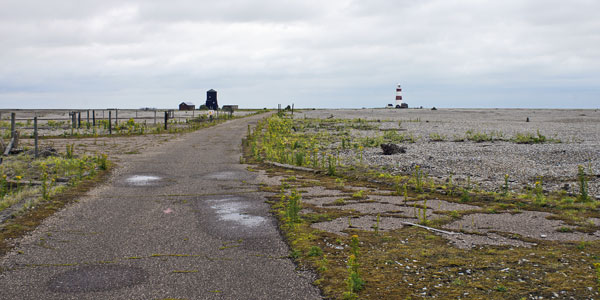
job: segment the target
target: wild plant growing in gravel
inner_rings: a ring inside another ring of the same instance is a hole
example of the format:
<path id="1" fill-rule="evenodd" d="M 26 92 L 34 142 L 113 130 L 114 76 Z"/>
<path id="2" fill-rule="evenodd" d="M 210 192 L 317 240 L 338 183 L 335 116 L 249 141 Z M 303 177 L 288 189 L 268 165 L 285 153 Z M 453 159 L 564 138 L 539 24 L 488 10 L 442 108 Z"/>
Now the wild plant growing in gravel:
<path id="1" fill-rule="evenodd" d="M 419 165 L 417 165 L 415 166 L 414 177 L 415 181 L 416 189 L 418 192 L 423 192 L 423 173 Z"/>
<path id="2" fill-rule="evenodd" d="M 364 199 L 365 197 L 364 193 L 366 192 L 364 190 L 360 190 L 358 191 L 354 193 L 353 192 L 352 198 L 359 199 Z"/>
<path id="3" fill-rule="evenodd" d="M 328 166 L 327 175 L 331 176 L 335 176 L 336 174 L 336 163 L 335 159 L 332 155 L 328 155 Z"/>
<path id="4" fill-rule="evenodd" d="M 72 159 L 74 156 L 74 144 L 67 144 L 66 147 L 66 158 L 68 159 Z"/>
<path id="5" fill-rule="evenodd" d="M 357 235 L 353 235 L 350 244 L 352 253 L 349 257 L 347 262 L 347 266 L 349 273 L 346 282 L 348 290 L 343 295 L 343 299 L 356 299 L 359 297 L 355 294 L 364 288 L 365 282 L 360 276 L 359 271 L 359 264 L 357 260 L 359 253 L 359 241 Z"/>
<path id="6" fill-rule="evenodd" d="M 394 184 L 395 194 L 399 196 L 400 194 L 401 196 L 401 191 L 400 184 L 401 176 L 394 176 L 395 182 Z"/>
<path id="7" fill-rule="evenodd" d="M 361 144 L 359 147 L 359 157 L 360 163 L 362 166 L 363 162 L 363 152 L 364 148 Z"/>
<path id="8" fill-rule="evenodd" d="M 292 190 L 291 194 L 287 197 L 288 201 L 286 207 L 286 211 L 285 211 L 288 222 L 291 226 L 295 226 L 296 223 L 299 223 L 300 219 L 299 217 L 299 213 L 301 209 L 301 198 L 300 194 L 295 191 L 297 190 Z"/>
<path id="9" fill-rule="evenodd" d="M 419 209 L 419 220 L 421 224 L 425 225 L 428 223 L 427 216 L 427 210 L 428 208 L 427 203 L 427 199 L 424 199 L 423 205 L 423 209 Z"/>
<path id="10" fill-rule="evenodd" d="M 320 260 L 317 262 L 318 266 L 318 271 L 323 272 L 325 272 L 328 268 L 328 262 L 329 262 L 326 255 L 323 255 L 321 260 Z"/>
<path id="11" fill-rule="evenodd" d="M 48 178 L 47 165 L 45 164 L 41 164 L 42 172 L 42 197 L 44 200 L 48 200 L 49 198 L 49 191 L 50 187 L 48 182 Z"/>
<path id="12" fill-rule="evenodd" d="M 349 272 L 348 276 L 346 280 L 347 287 L 347 291 L 343 293 L 342 298 L 348 300 L 358 299 L 358 295 L 356 293 L 363 289 L 365 284 L 364 280 L 360 276 L 358 271 L 359 265 L 355 256 L 350 254 L 347 264 L 347 268 Z"/>
<path id="13" fill-rule="evenodd" d="M 594 263 L 594 266 L 596 273 L 598 287 L 597 288 L 599 293 L 600 291 L 600 263 Z"/>
<path id="14" fill-rule="evenodd" d="M 374 230 L 376 235 L 378 235 L 380 226 L 379 227 L 380 221 L 380 214 L 378 213 L 376 217 L 376 223 L 373 227 Z"/>
<path id="15" fill-rule="evenodd" d="M 447 180 L 447 186 L 446 184 L 447 194 L 451 196 L 453 195 L 453 174 L 450 174 Z"/>
<path id="16" fill-rule="evenodd" d="M 469 202 L 470 200 L 470 195 L 468 190 L 467 189 L 463 189 L 463 190 L 460 200 L 462 202 Z"/>
<path id="17" fill-rule="evenodd" d="M 7 180 L 7 176 L 6 174 L 2 174 L 0 177 L 0 198 L 9 193 L 9 185 Z"/>
<path id="18" fill-rule="evenodd" d="M 503 195 L 504 197 L 508 196 L 508 192 L 509 188 L 508 184 L 509 178 L 509 174 L 505 174 L 504 178 Z"/>
<path id="19" fill-rule="evenodd" d="M 429 137 L 431 141 L 437 142 L 441 141 L 445 141 L 447 136 L 441 135 L 438 133 L 430 133 Z"/>
<path id="20" fill-rule="evenodd" d="M 578 167 L 578 180 L 580 192 L 578 197 L 579 201 L 584 202 L 586 202 L 590 200 L 590 198 L 588 194 L 588 188 L 587 177 L 585 173 L 584 167 L 580 164 Z"/>
<path id="21" fill-rule="evenodd" d="M 296 152 L 295 155 L 295 162 L 297 166 L 302 166 L 304 165 L 304 161 L 305 153 L 301 151 L 302 152 Z"/>
<path id="22" fill-rule="evenodd" d="M 536 197 L 535 200 L 536 204 L 544 204 L 546 200 L 546 199 L 543 193 L 543 181 L 541 177 L 540 177 L 538 181 L 535 182 L 534 192 Z"/>
<path id="23" fill-rule="evenodd" d="M 311 257 L 319 257 L 323 256 L 323 250 L 318 246 L 313 246 L 309 249 L 308 256 Z"/>
<path id="24" fill-rule="evenodd" d="M 97 163 L 100 170 L 107 170 L 108 166 L 107 154 L 101 154 L 96 157 L 96 159 Z"/>
<path id="25" fill-rule="evenodd" d="M 408 199 L 408 189 L 407 184 L 404 184 L 403 187 L 404 202 L 406 202 Z"/>

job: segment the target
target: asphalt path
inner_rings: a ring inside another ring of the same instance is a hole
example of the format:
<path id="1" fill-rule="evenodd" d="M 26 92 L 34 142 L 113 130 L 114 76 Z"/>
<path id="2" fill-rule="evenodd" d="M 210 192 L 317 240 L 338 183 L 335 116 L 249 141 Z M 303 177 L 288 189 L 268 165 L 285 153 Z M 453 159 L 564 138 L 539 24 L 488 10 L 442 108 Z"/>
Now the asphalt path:
<path id="1" fill-rule="evenodd" d="M 239 163 L 241 140 L 247 130 L 247 126 L 264 117 L 259 115 L 236 120 L 187 134 L 138 154 L 129 156 L 114 171 L 107 183 L 94 189 L 73 204 L 50 217 L 31 234 L 20 241 L 20 246 L 1 259 L 0 265 L 4 270 L 0 275 L 0 299 L 321 299 L 319 292 L 311 283 L 314 279 L 310 273 L 297 271 L 292 261 L 287 258 L 289 251 L 277 229 L 276 221 L 270 214 L 264 196 L 257 189 L 256 175 L 246 170 L 246 166 Z"/>

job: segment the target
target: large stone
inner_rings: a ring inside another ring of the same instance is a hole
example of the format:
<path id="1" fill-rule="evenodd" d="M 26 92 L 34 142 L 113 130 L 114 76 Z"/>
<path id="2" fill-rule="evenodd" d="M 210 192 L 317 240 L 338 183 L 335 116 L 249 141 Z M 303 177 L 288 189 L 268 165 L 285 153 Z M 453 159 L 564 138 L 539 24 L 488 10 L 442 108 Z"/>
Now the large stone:
<path id="1" fill-rule="evenodd" d="M 381 144 L 381 147 L 384 155 L 391 155 L 401 153 L 406 153 L 406 149 L 405 147 L 401 147 L 395 144 L 390 144 Z"/>

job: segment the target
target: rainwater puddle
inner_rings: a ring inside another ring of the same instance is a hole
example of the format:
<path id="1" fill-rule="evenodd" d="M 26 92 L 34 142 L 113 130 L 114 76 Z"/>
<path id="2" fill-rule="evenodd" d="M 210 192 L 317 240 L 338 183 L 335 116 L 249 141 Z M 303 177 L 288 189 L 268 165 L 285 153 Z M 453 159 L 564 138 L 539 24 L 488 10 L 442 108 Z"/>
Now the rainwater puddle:
<path id="1" fill-rule="evenodd" d="M 137 186 L 145 186 L 150 185 L 156 182 L 161 179 L 161 178 L 157 176 L 143 175 L 134 175 L 126 179 L 126 181 L 129 184 Z"/>
<path id="2" fill-rule="evenodd" d="M 210 200 L 208 201 L 216 204 L 209 206 L 215 210 L 219 220 L 227 221 L 231 221 L 247 227 L 254 227 L 259 225 L 265 221 L 264 217 L 246 214 L 242 211 L 249 206 L 241 202 L 230 201 L 234 199 L 224 199 L 220 200 Z"/>

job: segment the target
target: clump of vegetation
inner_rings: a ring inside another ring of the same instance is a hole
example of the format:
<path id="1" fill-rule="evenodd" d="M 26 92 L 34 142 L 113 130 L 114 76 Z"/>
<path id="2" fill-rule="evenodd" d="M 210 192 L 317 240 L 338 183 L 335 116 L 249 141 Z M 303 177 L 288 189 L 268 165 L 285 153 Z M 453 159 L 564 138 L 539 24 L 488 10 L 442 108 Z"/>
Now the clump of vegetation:
<path id="1" fill-rule="evenodd" d="M 356 293 L 364 288 L 365 282 L 361 277 L 359 273 L 359 264 L 357 260 L 359 253 L 359 244 L 358 235 L 352 235 L 350 245 L 352 254 L 348 258 L 347 266 L 348 272 L 348 276 L 346 280 L 347 287 L 347 291 L 343 295 L 343 299 L 356 299 L 359 297 Z"/>
<path id="2" fill-rule="evenodd" d="M 509 174 L 505 174 L 504 178 L 503 195 L 505 197 L 509 195 L 509 184 L 508 186 L 509 178 Z"/>
<path id="3" fill-rule="evenodd" d="M 360 190 L 358 191 L 354 193 L 353 192 L 352 198 L 357 199 L 362 199 L 366 198 L 365 193 L 365 191 L 364 190 Z"/>
<path id="4" fill-rule="evenodd" d="M 587 202 L 591 199 L 590 198 L 588 194 L 588 188 L 587 177 L 585 173 L 585 170 L 583 166 L 579 165 L 578 168 L 578 178 L 579 190 L 579 194 L 578 198 L 580 202 Z"/>
<path id="5" fill-rule="evenodd" d="M 445 141 L 447 136 L 441 135 L 438 133 L 430 133 L 429 137 L 431 141 L 438 142 Z"/>
<path id="6" fill-rule="evenodd" d="M 542 134 L 541 134 L 539 130 L 538 129 L 536 134 L 528 133 L 518 133 L 513 137 L 512 141 L 518 144 L 540 144 L 548 142 L 555 143 L 560 143 L 561 141 L 557 139 L 552 139 L 548 138 Z"/>
<path id="7" fill-rule="evenodd" d="M 600 291 L 600 263 L 594 263 L 594 266 L 596 273 L 598 287 L 597 288 L 599 293 Z"/>
<path id="8" fill-rule="evenodd" d="M 293 226 L 297 223 L 301 222 L 300 221 L 299 213 L 301 209 L 301 195 L 294 190 L 293 189 L 291 193 L 287 198 L 286 211 L 285 209 L 287 221 L 289 225 Z"/>

